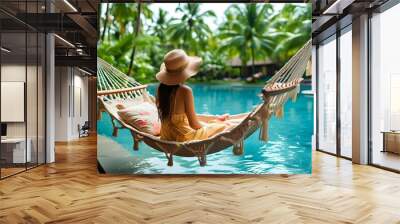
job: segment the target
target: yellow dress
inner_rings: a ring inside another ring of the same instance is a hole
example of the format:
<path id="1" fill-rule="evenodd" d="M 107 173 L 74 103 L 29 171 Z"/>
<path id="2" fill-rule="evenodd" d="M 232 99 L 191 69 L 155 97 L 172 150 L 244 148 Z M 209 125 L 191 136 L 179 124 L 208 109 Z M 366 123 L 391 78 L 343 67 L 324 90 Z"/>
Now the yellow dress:
<path id="1" fill-rule="evenodd" d="M 227 125 L 221 122 L 211 122 L 207 123 L 201 122 L 203 126 L 202 128 L 196 130 L 190 127 L 186 113 L 180 114 L 172 114 L 170 119 L 162 121 L 161 126 L 160 138 L 163 140 L 183 142 L 183 141 L 196 140 L 201 140 L 206 139 L 218 133 L 223 131 L 227 126 Z"/>

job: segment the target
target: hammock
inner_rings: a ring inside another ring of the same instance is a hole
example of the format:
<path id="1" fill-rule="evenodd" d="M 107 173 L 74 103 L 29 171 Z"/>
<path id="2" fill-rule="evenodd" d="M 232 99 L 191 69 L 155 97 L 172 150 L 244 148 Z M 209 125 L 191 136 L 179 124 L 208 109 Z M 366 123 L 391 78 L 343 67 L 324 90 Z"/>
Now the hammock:
<path id="1" fill-rule="evenodd" d="M 100 119 L 102 111 L 107 111 L 112 119 L 113 131 L 113 136 L 118 136 L 118 129 L 128 129 L 131 133 L 133 140 L 133 150 L 138 150 L 140 140 L 153 148 L 164 153 L 168 161 L 168 166 L 173 166 L 173 156 L 192 157 L 197 157 L 201 167 L 205 166 L 207 161 L 207 155 L 212 154 L 233 146 L 233 154 L 238 155 L 244 154 L 243 141 L 260 127 L 260 140 L 268 141 L 268 122 L 273 114 L 278 118 L 283 116 L 283 107 L 286 101 L 290 98 L 295 101 L 300 89 L 299 85 L 311 55 L 311 41 L 308 41 L 275 75 L 268 80 L 262 90 L 262 94 L 263 102 L 255 107 L 248 113 L 237 115 L 231 115 L 232 118 L 241 118 L 241 121 L 236 125 L 228 130 L 224 131 L 204 140 L 193 140 L 184 142 L 168 141 L 162 140 L 158 137 L 141 131 L 123 121 L 118 115 L 116 105 L 120 103 L 128 103 L 134 105 L 143 102 L 147 102 L 154 103 L 154 97 L 149 94 L 147 90 L 147 85 L 143 85 L 126 75 L 103 60 L 98 57 L 97 64 L 97 92 L 99 104 L 98 117 Z M 199 115 L 203 118 L 213 118 L 213 116 L 205 116 Z"/>

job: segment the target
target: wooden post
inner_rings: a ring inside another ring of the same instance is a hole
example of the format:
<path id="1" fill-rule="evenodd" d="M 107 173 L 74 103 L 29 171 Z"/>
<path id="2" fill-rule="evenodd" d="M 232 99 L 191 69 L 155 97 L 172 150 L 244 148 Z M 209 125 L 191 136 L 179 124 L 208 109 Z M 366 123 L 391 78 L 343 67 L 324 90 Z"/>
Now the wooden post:
<path id="1" fill-rule="evenodd" d="M 268 141 L 268 137 L 269 121 L 270 115 L 269 110 L 269 106 L 267 105 L 265 105 L 262 112 L 261 117 L 261 127 L 259 137 L 260 140 L 265 142 Z M 269 103 L 270 98 L 267 98 L 268 102 L 266 103 Z"/>
<path id="2" fill-rule="evenodd" d="M 262 121 L 260 133 L 259 139 L 266 142 L 266 140 L 267 142 L 269 137 L 268 134 L 268 130 L 269 126 L 267 125 L 269 125 L 268 118 L 264 119 Z"/>
<path id="3" fill-rule="evenodd" d="M 111 116 L 111 120 L 113 128 L 113 131 L 112 136 L 117 137 L 118 135 L 118 128 L 116 126 L 114 121 L 116 120 Z"/>
<path id="4" fill-rule="evenodd" d="M 97 106 L 98 104 L 97 111 L 97 120 L 101 120 L 102 118 L 102 112 L 104 111 L 104 107 L 103 102 L 99 99 L 97 99 Z"/>
<path id="5" fill-rule="evenodd" d="M 204 154 L 198 157 L 198 159 L 201 167 L 202 165 L 202 167 L 205 166 L 207 163 L 206 156 L 208 155 Z"/>
<path id="6" fill-rule="evenodd" d="M 236 143 L 233 147 L 233 154 L 239 156 L 237 155 L 242 155 L 244 152 L 244 147 L 243 140 L 241 141 L 237 144 Z"/>
<path id="7" fill-rule="evenodd" d="M 118 135 L 118 128 L 114 126 L 113 129 L 113 133 L 111 134 L 115 137 L 119 136 Z"/>
<path id="8" fill-rule="evenodd" d="M 102 112 L 99 108 L 97 111 L 97 120 L 101 120 L 102 118 Z"/>
<path id="9" fill-rule="evenodd" d="M 173 154 L 168 155 L 170 156 L 167 155 L 168 161 L 167 165 L 169 166 L 173 166 Z"/>
<path id="10" fill-rule="evenodd" d="M 134 142 L 133 145 L 133 149 L 134 151 L 138 151 L 139 149 L 139 139 L 134 132 L 134 131 L 131 130 L 131 135 Z"/>
<path id="11" fill-rule="evenodd" d="M 138 151 L 139 149 L 139 140 L 136 138 L 134 138 L 134 146 L 133 147 L 134 151 Z"/>

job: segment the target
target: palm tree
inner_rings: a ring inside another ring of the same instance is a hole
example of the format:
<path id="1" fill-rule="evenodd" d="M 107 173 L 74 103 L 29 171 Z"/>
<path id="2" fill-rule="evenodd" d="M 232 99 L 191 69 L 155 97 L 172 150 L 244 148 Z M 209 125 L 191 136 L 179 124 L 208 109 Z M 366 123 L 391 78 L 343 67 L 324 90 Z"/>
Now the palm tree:
<path id="1" fill-rule="evenodd" d="M 137 47 L 137 43 L 136 42 L 138 38 L 141 31 L 142 21 L 143 20 L 142 15 L 146 18 L 151 18 L 152 16 L 152 12 L 147 6 L 147 4 L 142 4 L 141 2 L 137 2 L 139 3 L 136 3 L 136 7 L 134 23 L 134 40 L 132 44 L 132 49 L 131 53 L 129 66 L 127 75 L 131 75 L 132 70 L 133 68 L 133 64 Z"/>
<path id="2" fill-rule="evenodd" d="M 279 62 L 283 63 L 296 53 L 299 48 L 305 44 L 311 37 L 312 10 L 310 5 L 302 6 L 290 4 L 285 4 L 280 13 L 274 16 L 271 20 L 272 26 L 278 31 L 282 34 L 278 39 L 278 43 L 273 53 L 273 57 Z"/>
<path id="3" fill-rule="evenodd" d="M 136 19 L 134 35 L 135 40 L 138 36 L 140 31 L 141 21 L 141 15 L 142 5 L 139 1 L 137 4 Z M 136 44 L 133 44 L 132 49 L 131 55 L 130 58 L 130 62 L 128 70 L 128 75 L 130 75 L 132 70 L 133 64 L 134 59 L 136 50 Z"/>
<path id="4" fill-rule="evenodd" d="M 267 21 L 273 14 L 273 7 L 269 4 L 253 4 L 238 5 L 234 5 L 227 9 L 226 15 L 227 19 L 226 23 L 222 26 L 220 36 L 224 42 L 221 50 L 229 50 L 239 56 L 241 60 L 242 66 L 244 68 L 250 59 L 252 63 L 252 73 L 255 74 L 255 62 L 256 58 L 265 58 L 272 53 L 274 45 L 274 39 L 277 34 L 271 29 L 270 25 Z"/>
<path id="5" fill-rule="evenodd" d="M 104 23 L 102 32 L 101 36 L 100 40 L 101 38 L 101 41 L 104 41 L 104 36 L 105 38 L 106 31 L 108 27 L 109 17 L 109 13 L 110 9 L 109 8 L 110 4 L 108 3 L 106 3 L 106 8 L 105 17 L 103 21 L 103 23 Z M 100 8 L 101 10 L 101 7 Z"/>
<path id="6" fill-rule="evenodd" d="M 133 64 L 137 51 L 137 47 L 145 45 L 143 43 L 148 42 L 149 38 L 145 35 L 141 33 L 141 25 L 145 19 L 151 18 L 152 14 L 151 10 L 144 4 L 120 3 L 114 3 L 109 5 L 109 18 L 103 19 L 105 25 L 109 25 L 103 28 L 103 32 L 107 40 L 102 41 L 98 48 L 99 55 L 105 60 L 110 62 L 117 67 L 128 74 L 131 74 L 133 70 Z M 106 24 L 106 19 L 109 22 Z M 107 10 L 105 14 L 107 15 Z"/>
<path id="7" fill-rule="evenodd" d="M 135 9 L 132 4 L 112 3 L 107 3 L 107 8 L 105 14 L 105 18 L 102 18 L 103 23 L 103 27 L 100 45 L 98 47 L 98 55 L 115 66 L 126 72 L 125 66 L 130 62 L 126 58 L 126 56 L 130 51 L 133 40 L 133 36 L 131 32 L 129 26 L 131 28 L 133 19 L 132 18 L 135 14 Z"/>
<path id="8" fill-rule="evenodd" d="M 170 26 L 167 31 L 170 36 L 171 40 L 175 42 L 179 47 L 184 48 L 190 48 L 188 51 L 197 54 L 201 50 L 202 50 L 208 38 L 211 33 L 211 30 L 205 21 L 205 18 L 210 17 L 215 17 L 215 13 L 209 10 L 201 12 L 199 3 L 187 3 L 185 4 L 180 4 L 176 10 L 176 12 L 179 12 L 183 14 L 180 18 L 175 18 Z"/>
<path id="9" fill-rule="evenodd" d="M 113 15 L 112 22 L 112 28 L 113 28 L 112 32 L 115 38 L 115 40 L 117 40 L 128 32 L 129 32 L 129 28 L 127 27 L 133 27 L 134 23 L 131 22 L 135 21 L 137 11 L 136 10 L 135 4 L 125 3 L 113 3 L 110 10 L 110 14 Z"/>
<path id="10" fill-rule="evenodd" d="M 154 23 L 150 29 L 151 34 L 158 37 L 161 43 L 165 44 L 167 39 L 166 30 L 168 29 L 170 21 L 171 21 L 167 16 L 167 12 L 164 10 L 160 8 L 158 12 L 158 14 L 157 18 Z"/>

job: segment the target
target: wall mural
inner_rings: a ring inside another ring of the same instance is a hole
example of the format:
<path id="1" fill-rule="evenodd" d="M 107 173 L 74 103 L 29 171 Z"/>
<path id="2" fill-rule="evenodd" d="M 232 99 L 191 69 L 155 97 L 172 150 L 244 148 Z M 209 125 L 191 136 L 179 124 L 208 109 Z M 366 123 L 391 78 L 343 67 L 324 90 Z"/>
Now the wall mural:
<path id="1" fill-rule="evenodd" d="M 313 96 L 309 94 L 310 78 L 306 71 L 311 55 L 311 4 L 279 4 L 259 3 L 255 4 L 217 3 L 203 4 L 195 3 L 104 3 L 100 5 L 100 34 L 98 46 L 97 78 L 98 112 L 98 164 L 100 172 L 126 174 L 300 174 L 311 173 L 311 141 L 313 129 Z"/>

